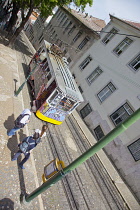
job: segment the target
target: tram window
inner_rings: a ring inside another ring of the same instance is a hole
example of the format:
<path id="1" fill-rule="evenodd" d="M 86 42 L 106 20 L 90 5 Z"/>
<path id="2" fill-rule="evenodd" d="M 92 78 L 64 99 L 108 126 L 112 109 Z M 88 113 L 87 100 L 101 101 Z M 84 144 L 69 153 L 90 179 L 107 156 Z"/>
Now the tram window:
<path id="1" fill-rule="evenodd" d="M 40 50 L 40 54 L 45 52 L 45 50 L 43 48 L 41 52 Z"/>
<path id="2" fill-rule="evenodd" d="M 80 103 L 76 103 L 72 108 L 71 110 L 72 112 L 75 108 L 76 110 L 76 108 L 79 104 Z"/>
<path id="3" fill-rule="evenodd" d="M 42 64 L 44 64 L 45 66 L 47 59 L 46 57 L 42 62 Z"/>
<path id="4" fill-rule="evenodd" d="M 65 101 L 66 103 L 67 98 L 65 96 L 60 102 L 59 104 L 63 106 L 64 106 Z"/>
<path id="5" fill-rule="evenodd" d="M 58 93 L 56 90 L 53 95 L 50 97 L 49 102 L 51 103 L 57 95 Z"/>
<path id="6" fill-rule="evenodd" d="M 36 51 L 39 53 L 41 52 L 41 47 Z"/>
<path id="7" fill-rule="evenodd" d="M 45 70 L 46 72 L 50 72 L 50 69 L 48 65 L 47 68 Z"/>
<path id="8" fill-rule="evenodd" d="M 46 70 L 47 67 L 48 69 L 48 63 L 46 59 L 46 62 L 41 63 L 42 70 Z"/>
<path id="9" fill-rule="evenodd" d="M 59 102 L 62 96 L 62 95 L 57 92 L 59 91 L 55 91 L 53 95 L 52 95 L 48 101 L 52 106 L 57 106 L 57 105 Z"/>
<path id="10" fill-rule="evenodd" d="M 48 82 L 50 80 L 52 76 L 50 72 L 47 76 Z"/>
<path id="11" fill-rule="evenodd" d="M 62 110 L 67 111 L 69 111 L 73 106 L 75 102 L 71 100 L 66 98 L 65 96 L 64 99 L 63 97 L 59 104 L 60 105 L 61 105 Z"/>

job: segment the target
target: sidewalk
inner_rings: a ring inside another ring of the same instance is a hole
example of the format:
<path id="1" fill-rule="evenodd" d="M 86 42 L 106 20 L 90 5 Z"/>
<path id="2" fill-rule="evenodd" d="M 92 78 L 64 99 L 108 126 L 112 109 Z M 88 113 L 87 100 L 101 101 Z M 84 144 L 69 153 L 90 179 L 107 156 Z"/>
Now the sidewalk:
<path id="1" fill-rule="evenodd" d="M 38 185 L 38 181 L 36 177 L 36 173 L 34 165 L 34 160 L 31 153 L 31 157 L 28 161 L 28 166 L 27 170 L 21 170 L 18 166 L 16 161 L 11 161 L 12 156 L 17 150 L 17 146 L 19 139 L 23 139 L 27 135 L 29 135 L 28 128 L 26 125 L 24 129 L 19 131 L 16 135 L 11 138 L 7 137 L 7 131 L 13 127 L 15 118 L 19 115 L 24 108 L 31 108 L 29 107 L 24 107 L 23 102 L 22 93 L 17 97 L 14 96 L 14 91 L 16 86 L 19 87 L 20 80 L 19 77 L 17 61 L 16 54 L 15 50 L 5 46 L 0 42 L 0 108 L 1 106 L 0 113 L 0 168 L 1 166 L 0 175 L 0 209 L 32 209 L 36 210 L 43 209 L 42 201 L 40 196 L 25 206 L 20 204 L 20 194 L 25 192 L 28 188 L 28 193 L 33 191 L 33 189 L 36 189 Z"/>

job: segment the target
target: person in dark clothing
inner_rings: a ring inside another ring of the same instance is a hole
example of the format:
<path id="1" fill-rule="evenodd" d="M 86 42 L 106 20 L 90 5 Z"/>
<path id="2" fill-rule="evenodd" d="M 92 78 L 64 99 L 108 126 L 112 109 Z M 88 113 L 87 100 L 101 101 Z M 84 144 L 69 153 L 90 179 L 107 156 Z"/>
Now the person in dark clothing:
<path id="1" fill-rule="evenodd" d="M 30 151 L 36 147 L 39 141 L 38 140 L 40 137 L 39 133 L 37 133 L 35 132 L 33 136 L 31 136 L 24 138 L 20 144 L 18 144 L 19 149 L 15 155 L 14 156 L 12 160 L 12 161 L 17 160 L 18 157 L 23 153 L 25 157 L 24 158 L 19 164 L 18 164 L 21 169 L 25 169 L 26 168 L 22 165 L 29 159 L 30 155 Z M 26 148 L 25 146 L 26 144 Z"/>

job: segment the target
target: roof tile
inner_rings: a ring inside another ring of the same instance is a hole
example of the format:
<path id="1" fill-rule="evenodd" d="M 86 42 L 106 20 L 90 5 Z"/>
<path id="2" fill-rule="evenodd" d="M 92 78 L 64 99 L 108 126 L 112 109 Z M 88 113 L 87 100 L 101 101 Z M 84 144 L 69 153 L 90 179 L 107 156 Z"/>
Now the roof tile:
<path id="1" fill-rule="evenodd" d="M 66 7 L 64 8 L 68 11 L 79 20 L 85 25 L 89 28 L 95 31 L 100 32 L 106 25 L 105 21 L 91 16 L 87 16 L 89 15 L 86 13 L 76 12 L 78 11 L 71 9 L 67 9 Z"/>

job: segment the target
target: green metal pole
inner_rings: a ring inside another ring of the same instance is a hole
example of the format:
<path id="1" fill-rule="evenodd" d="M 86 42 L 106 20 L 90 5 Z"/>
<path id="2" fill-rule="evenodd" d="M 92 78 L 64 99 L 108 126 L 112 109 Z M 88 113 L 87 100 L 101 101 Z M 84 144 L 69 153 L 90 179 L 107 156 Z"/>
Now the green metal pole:
<path id="1" fill-rule="evenodd" d="M 110 132 L 98 142 L 88 150 L 79 157 L 69 165 L 61 171 L 59 172 L 51 178 L 46 182 L 44 183 L 38 188 L 30 194 L 25 197 L 26 202 L 29 202 L 37 196 L 53 185 L 58 181 L 62 179 L 62 177 L 73 170 L 88 159 L 105 146 L 115 138 L 122 133 L 129 127 L 133 124 L 138 120 L 140 119 L 140 108 L 135 112 L 121 124 L 119 125 Z"/>
<path id="2" fill-rule="evenodd" d="M 36 64 L 35 66 L 28 76 L 24 82 L 19 88 L 17 91 L 16 90 L 14 95 L 17 96 L 18 96 L 18 95 L 23 88 L 26 83 L 30 77 L 34 72 L 37 66 Z"/>

